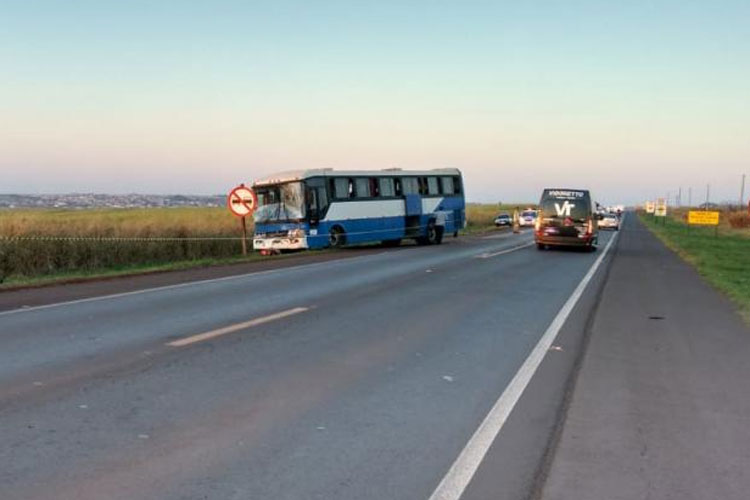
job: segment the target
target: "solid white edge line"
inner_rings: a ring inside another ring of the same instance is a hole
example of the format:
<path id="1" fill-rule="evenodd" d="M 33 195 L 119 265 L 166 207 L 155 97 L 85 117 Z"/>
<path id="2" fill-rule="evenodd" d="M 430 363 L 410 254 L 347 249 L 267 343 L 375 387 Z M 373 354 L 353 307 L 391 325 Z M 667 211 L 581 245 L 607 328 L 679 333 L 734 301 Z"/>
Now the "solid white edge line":
<path id="1" fill-rule="evenodd" d="M 4 311 L 0 311 L 0 317 L 13 314 L 36 311 L 58 307 L 110 299 L 180 288 L 245 278 L 317 266 L 321 265 L 341 262 L 355 260 L 383 255 L 391 252 L 379 252 L 377 253 L 343 259 L 335 259 L 324 261 L 266 270 L 208 279 L 142 289 L 118 293 L 85 298 L 42 305 L 29 307 L 23 307 Z"/>
<path id="2" fill-rule="evenodd" d="M 258 318 L 198 334 L 186 337 L 173 341 L 167 343 L 166 345 L 174 347 L 180 347 L 207 340 L 248 328 L 280 319 L 310 310 L 306 307 L 298 307 L 289 309 Z"/>
<path id="3" fill-rule="evenodd" d="M 506 421 L 562 327 L 618 236 L 615 234 L 560 310 L 539 341 L 521 366 L 518 371 L 463 449 L 428 500 L 459 500 L 484 458 L 489 448 L 504 425 Z"/>

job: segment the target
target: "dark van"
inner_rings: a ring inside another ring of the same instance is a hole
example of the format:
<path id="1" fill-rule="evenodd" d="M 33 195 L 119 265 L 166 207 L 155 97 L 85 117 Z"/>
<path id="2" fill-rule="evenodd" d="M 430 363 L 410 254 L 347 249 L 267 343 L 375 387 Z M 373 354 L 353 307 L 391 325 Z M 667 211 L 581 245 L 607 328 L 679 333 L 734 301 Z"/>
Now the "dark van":
<path id="1" fill-rule="evenodd" d="M 573 246 L 585 248 L 590 251 L 594 251 L 598 243 L 598 221 L 589 190 L 558 188 L 549 188 L 544 190 L 539 205 L 539 209 L 535 227 L 535 240 L 538 249 L 543 250 L 550 246 Z"/>

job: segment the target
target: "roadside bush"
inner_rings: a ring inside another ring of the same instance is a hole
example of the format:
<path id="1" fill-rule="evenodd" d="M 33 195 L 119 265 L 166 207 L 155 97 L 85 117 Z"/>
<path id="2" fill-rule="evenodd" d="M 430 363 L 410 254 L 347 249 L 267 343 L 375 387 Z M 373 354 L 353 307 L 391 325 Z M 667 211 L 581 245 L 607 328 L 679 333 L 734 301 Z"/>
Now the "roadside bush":
<path id="1" fill-rule="evenodd" d="M 750 215 L 746 212 L 734 212 L 729 214 L 728 221 L 730 226 L 735 229 L 739 229 L 750 228 Z"/>

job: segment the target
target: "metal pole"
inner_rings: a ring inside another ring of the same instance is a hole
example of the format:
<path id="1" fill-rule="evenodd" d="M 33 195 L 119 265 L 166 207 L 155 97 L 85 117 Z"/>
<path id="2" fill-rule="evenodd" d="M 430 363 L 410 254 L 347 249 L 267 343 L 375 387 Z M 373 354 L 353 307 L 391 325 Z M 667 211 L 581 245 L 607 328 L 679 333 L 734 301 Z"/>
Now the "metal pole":
<path id="1" fill-rule="evenodd" d="M 741 210 L 744 205 L 744 194 L 745 184 L 746 174 L 743 174 L 742 177 L 740 195 L 740 201 L 739 205 Z"/>
<path id="2" fill-rule="evenodd" d="M 681 205 L 681 188 L 680 186 L 678 190 L 677 201 L 677 206 L 680 207 Z"/>
<path id="3" fill-rule="evenodd" d="M 243 215 L 243 217 L 241 217 L 242 235 L 242 252 L 243 256 L 247 256 L 247 234 L 246 219 Z"/>
<path id="4" fill-rule="evenodd" d="M 692 189 L 690 186 L 688 189 L 688 206 L 691 207 L 692 207 Z"/>
<path id="5" fill-rule="evenodd" d="M 707 184 L 706 189 L 706 193 L 705 210 L 708 210 L 708 206 L 710 195 L 710 184 Z"/>

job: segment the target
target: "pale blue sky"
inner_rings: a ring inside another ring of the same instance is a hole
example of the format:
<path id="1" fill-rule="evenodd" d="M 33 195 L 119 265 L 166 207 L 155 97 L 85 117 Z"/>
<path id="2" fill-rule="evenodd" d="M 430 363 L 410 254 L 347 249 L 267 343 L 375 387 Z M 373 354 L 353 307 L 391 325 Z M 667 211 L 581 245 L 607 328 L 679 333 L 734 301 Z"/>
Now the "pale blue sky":
<path id="1" fill-rule="evenodd" d="M 386 2 L 270 2 L 172 1 L 0 2 L 0 146 L 1 192 L 49 192 L 72 191 L 222 193 L 235 184 L 279 170 L 310 167 L 361 168 L 456 166 L 464 170 L 469 196 L 475 200 L 534 200 L 546 185 L 589 186 L 606 202 L 633 202 L 691 186 L 700 193 L 710 181 L 716 199 L 738 198 L 740 174 L 750 169 L 750 2 L 671 1 L 667 2 Z"/>

